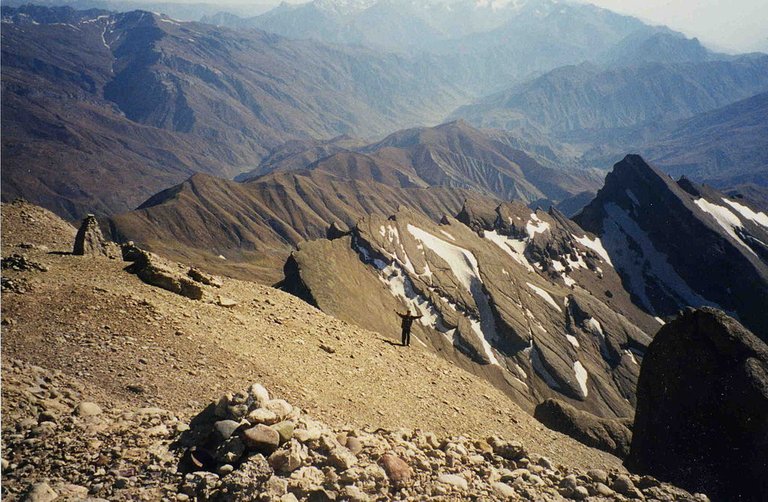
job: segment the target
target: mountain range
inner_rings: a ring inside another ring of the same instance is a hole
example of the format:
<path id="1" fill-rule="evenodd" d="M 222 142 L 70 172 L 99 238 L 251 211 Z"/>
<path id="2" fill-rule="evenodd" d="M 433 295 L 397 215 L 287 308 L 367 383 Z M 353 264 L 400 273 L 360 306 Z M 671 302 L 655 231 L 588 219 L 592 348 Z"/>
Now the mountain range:
<path id="1" fill-rule="evenodd" d="M 140 11 L 123 14 L 28 7 L 18 10 L 3 7 L 3 195 L 6 199 L 20 196 L 35 200 L 71 218 L 90 212 L 106 214 L 132 209 L 153 194 L 200 171 L 230 177 L 255 167 L 269 150 L 290 139 L 329 138 L 346 133 L 364 136 L 380 134 L 411 124 L 430 121 L 447 113 L 464 92 L 444 83 L 437 74 L 394 55 L 380 55 L 364 49 L 332 47 L 304 41 L 292 41 L 261 32 L 237 33 L 201 24 L 177 22 L 165 17 Z"/>
<path id="2" fill-rule="evenodd" d="M 136 242 L 179 259 L 194 256 L 212 265 L 217 270 L 231 265 L 217 258 L 221 255 L 243 267 L 272 258 L 280 262 L 303 240 L 325 237 L 329 225 L 336 222 L 345 227 L 353 226 L 358 219 L 372 213 L 388 216 L 402 206 L 415 209 L 437 221 L 445 214 L 455 215 L 470 195 L 491 200 L 517 199 L 550 204 L 600 187 L 600 175 L 585 171 L 579 175 L 543 165 L 529 155 L 511 145 L 508 136 L 502 133 L 484 133 L 463 122 L 454 122 L 433 128 L 413 129 L 396 133 L 379 142 L 352 150 L 341 147 L 349 142 L 342 139 L 330 143 L 294 142 L 288 147 L 276 150 L 253 175 L 244 174 L 239 183 L 200 174 L 149 199 L 136 210 L 113 216 L 110 224 L 116 237 Z M 273 260 L 271 271 L 257 270 L 247 277 L 276 281 L 279 269 Z M 301 162 L 317 158 L 300 169 Z"/>

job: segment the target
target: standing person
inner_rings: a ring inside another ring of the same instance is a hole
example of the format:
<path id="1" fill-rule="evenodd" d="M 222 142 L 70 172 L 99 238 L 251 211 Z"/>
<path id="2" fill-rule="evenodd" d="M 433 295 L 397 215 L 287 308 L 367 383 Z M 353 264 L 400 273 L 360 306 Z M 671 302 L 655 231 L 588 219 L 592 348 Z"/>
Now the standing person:
<path id="1" fill-rule="evenodd" d="M 395 311 L 398 316 L 402 318 L 402 340 L 401 344 L 404 346 L 410 346 L 410 330 L 414 320 L 418 319 L 422 317 L 422 315 L 416 315 L 413 308 L 409 308 L 407 313 L 403 314 L 399 312 Z"/>

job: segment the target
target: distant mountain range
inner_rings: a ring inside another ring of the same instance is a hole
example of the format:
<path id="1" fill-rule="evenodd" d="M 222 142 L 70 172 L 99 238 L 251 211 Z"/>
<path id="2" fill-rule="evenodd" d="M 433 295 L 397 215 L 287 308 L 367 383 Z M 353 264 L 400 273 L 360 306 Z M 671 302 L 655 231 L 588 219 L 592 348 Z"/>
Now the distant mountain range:
<path id="1" fill-rule="evenodd" d="M 671 171 L 725 187 L 765 183 L 761 128 L 764 124 L 760 94 L 768 90 L 768 55 L 723 56 L 707 50 L 695 40 L 590 6 L 543 1 L 484 6 L 475 3 L 419 4 L 423 14 L 406 14 L 414 22 L 427 23 L 398 38 L 385 29 L 411 29 L 385 13 L 408 13 L 418 5 L 399 1 L 360 3 L 319 0 L 300 6 L 280 6 L 264 16 L 290 19 L 309 8 L 358 24 L 377 11 L 382 41 L 413 41 L 391 53 L 364 47 L 286 38 L 254 29 L 231 29 L 184 22 L 142 11 L 116 14 L 100 10 L 78 11 L 69 8 L 3 7 L 3 144 L 3 200 L 25 197 L 72 219 L 90 212 L 108 215 L 131 210 L 153 195 L 200 172 L 219 177 L 244 179 L 277 170 L 306 169 L 385 169 L 400 179 L 399 186 L 445 186 L 476 190 L 487 196 L 561 205 L 570 214 L 579 209 L 600 184 L 590 168 L 603 169 L 629 150 L 644 153 Z M 508 132 L 479 132 L 463 126 L 463 133 L 440 145 L 420 136 L 433 133 L 412 127 L 441 123 L 446 116 L 463 117 L 476 126 L 500 128 Z M 477 94 L 503 86 L 509 88 L 469 104 Z M 468 154 L 465 142 L 483 147 Z M 281 25 L 276 21 L 265 27 L 278 32 Z M 378 36 L 372 26 L 359 32 Z M 435 32 L 431 40 L 416 35 Z M 359 43 L 379 48 L 371 39 Z M 545 73 L 525 81 L 525 75 Z"/>
<path id="2" fill-rule="evenodd" d="M 237 33 L 201 24 L 179 22 L 140 10 L 126 14 L 29 7 L 18 10 L 3 8 L 3 198 L 22 196 L 43 204 L 70 218 L 89 212 L 112 213 L 133 208 L 154 193 L 199 171 L 229 177 L 255 167 L 269 150 L 290 139 L 328 138 L 347 133 L 360 136 L 381 135 L 408 125 L 436 121 L 454 107 L 464 94 L 431 69 L 392 55 L 381 55 L 365 49 L 332 47 L 313 42 L 293 41 L 261 32 Z"/>

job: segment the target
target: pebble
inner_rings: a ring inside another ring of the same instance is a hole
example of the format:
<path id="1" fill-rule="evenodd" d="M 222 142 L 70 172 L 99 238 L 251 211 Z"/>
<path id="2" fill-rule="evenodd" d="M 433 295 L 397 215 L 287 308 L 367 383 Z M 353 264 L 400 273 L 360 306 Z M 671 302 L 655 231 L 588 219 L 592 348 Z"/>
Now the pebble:
<path id="1" fill-rule="evenodd" d="M 463 491 L 468 491 L 468 484 L 466 479 L 460 476 L 452 474 L 444 474 L 437 477 L 437 481 L 441 483 L 449 485 L 456 489 Z"/>
<path id="2" fill-rule="evenodd" d="M 85 417 L 100 415 L 102 411 L 101 407 L 95 403 L 91 402 L 81 402 L 76 409 L 76 413 L 78 416 Z"/>
<path id="3" fill-rule="evenodd" d="M 243 437 L 246 446 L 256 451 L 264 453 L 271 453 L 277 449 L 279 445 L 280 437 L 278 432 L 271 428 L 261 424 L 259 424 L 251 428 L 244 430 Z"/>

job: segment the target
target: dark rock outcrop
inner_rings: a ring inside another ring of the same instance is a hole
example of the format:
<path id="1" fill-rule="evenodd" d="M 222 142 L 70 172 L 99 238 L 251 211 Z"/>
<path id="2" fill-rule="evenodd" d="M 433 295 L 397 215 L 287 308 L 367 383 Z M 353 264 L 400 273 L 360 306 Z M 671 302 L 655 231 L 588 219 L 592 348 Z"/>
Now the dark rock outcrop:
<path id="1" fill-rule="evenodd" d="M 660 317 L 671 315 L 686 307 L 715 307 L 734 314 L 759 337 L 768 341 L 768 317 L 764 311 L 768 301 L 768 252 L 763 243 L 768 242 L 768 227 L 764 213 L 757 212 L 740 201 L 730 199 L 710 187 L 700 186 L 684 178 L 679 184 L 637 155 L 627 155 L 608 175 L 604 186 L 593 201 L 573 219 L 583 228 L 599 236 L 617 271 L 636 304 Z"/>
<path id="2" fill-rule="evenodd" d="M 613 454 L 622 458 L 627 457 L 632 437 L 632 432 L 628 426 L 628 419 L 609 419 L 598 417 L 589 413 L 575 408 L 564 402 L 554 399 L 548 399 L 537 406 L 534 414 L 535 418 L 549 428 L 568 435 L 587 445 Z"/>
<path id="3" fill-rule="evenodd" d="M 768 469 L 768 346 L 736 321 L 716 309 L 704 308 L 699 310 L 689 309 L 659 331 L 645 355 L 638 384 L 637 397 L 638 401 L 631 452 L 625 464 L 631 469 L 671 481 L 685 488 L 704 492 L 716 500 L 768 500 L 768 479 L 764 476 Z"/>

